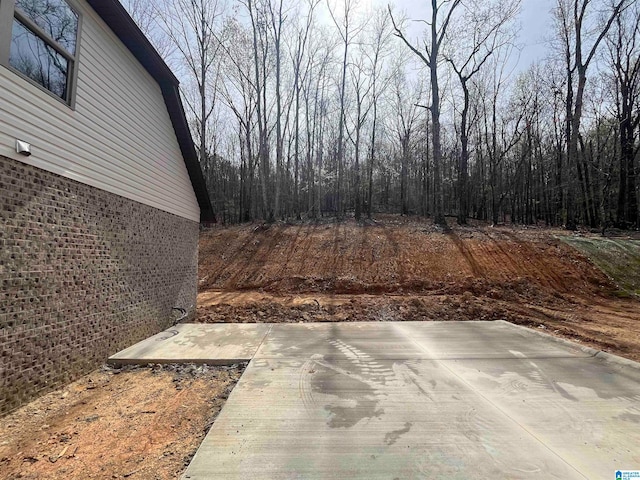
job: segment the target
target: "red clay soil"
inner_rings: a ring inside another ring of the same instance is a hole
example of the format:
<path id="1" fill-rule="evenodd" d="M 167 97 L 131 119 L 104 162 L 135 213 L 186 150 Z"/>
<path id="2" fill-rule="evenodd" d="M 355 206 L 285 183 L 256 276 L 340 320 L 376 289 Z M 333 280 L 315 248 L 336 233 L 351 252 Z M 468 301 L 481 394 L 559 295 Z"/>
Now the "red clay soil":
<path id="1" fill-rule="evenodd" d="M 0 479 L 82 480 L 97 479 L 168 480 L 178 478 L 187 465 L 242 372 L 242 367 L 168 366 L 120 370 L 105 369 L 94 372 L 60 390 L 48 394 L 7 416 L 0 419 Z"/>
<path id="2" fill-rule="evenodd" d="M 566 232 L 537 228 L 490 227 L 486 226 L 455 227 L 445 233 L 425 221 L 389 216 L 366 224 L 347 222 L 253 225 L 211 229 L 201 234 L 200 247 L 198 317 L 201 322 L 267 322 L 433 320 L 505 320 L 534 327 L 640 361 L 640 304 L 637 300 L 616 298 L 616 286 L 583 255 L 557 238 Z"/>

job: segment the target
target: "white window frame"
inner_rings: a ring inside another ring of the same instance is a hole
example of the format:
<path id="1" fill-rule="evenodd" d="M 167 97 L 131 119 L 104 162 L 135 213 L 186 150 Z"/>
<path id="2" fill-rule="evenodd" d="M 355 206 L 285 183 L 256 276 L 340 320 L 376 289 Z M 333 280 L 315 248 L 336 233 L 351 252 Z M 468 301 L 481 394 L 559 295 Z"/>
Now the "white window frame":
<path id="1" fill-rule="evenodd" d="M 82 16 L 80 8 L 71 0 L 64 0 L 78 17 L 78 23 L 76 35 L 75 51 L 73 55 L 49 36 L 46 32 L 15 7 L 15 0 L 0 0 L 0 64 L 49 95 L 72 109 L 75 109 L 75 103 L 79 54 L 82 23 Z M 67 80 L 67 89 L 65 98 L 62 98 L 9 64 L 14 17 L 42 41 L 66 59 L 68 63 Z"/>

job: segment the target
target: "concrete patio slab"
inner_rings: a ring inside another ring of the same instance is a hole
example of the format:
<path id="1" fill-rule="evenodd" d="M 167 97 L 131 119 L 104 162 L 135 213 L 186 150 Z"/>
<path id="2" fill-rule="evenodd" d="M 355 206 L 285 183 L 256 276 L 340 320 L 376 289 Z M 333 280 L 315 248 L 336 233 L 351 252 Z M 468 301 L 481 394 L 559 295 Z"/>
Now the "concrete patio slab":
<path id="1" fill-rule="evenodd" d="M 506 322 L 468 322 L 362 322 L 274 324 L 266 340 L 256 354 L 256 358 L 267 358 L 306 357 L 311 352 L 328 357 L 340 358 L 349 354 L 349 347 L 356 356 L 360 346 L 365 351 L 372 351 L 376 358 L 397 359 L 446 359 L 519 358 L 519 354 L 531 358 L 592 357 L 595 351 L 570 342 L 549 341 L 549 337 L 540 335 L 529 329 L 516 327 Z"/>
<path id="2" fill-rule="evenodd" d="M 506 478 L 513 479 L 615 479 L 615 469 L 640 469 L 640 370 L 637 365 L 612 362 L 594 355 L 594 351 L 501 322 L 421 323 L 283 324 L 273 325 L 182 478 L 187 479 L 441 479 L 445 478 L 468 479 Z"/>
<path id="3" fill-rule="evenodd" d="M 140 342 L 112 356 L 107 361 L 112 364 L 188 363 L 204 363 L 216 365 L 226 365 L 251 360 L 270 328 L 270 324 L 179 324 Z"/>

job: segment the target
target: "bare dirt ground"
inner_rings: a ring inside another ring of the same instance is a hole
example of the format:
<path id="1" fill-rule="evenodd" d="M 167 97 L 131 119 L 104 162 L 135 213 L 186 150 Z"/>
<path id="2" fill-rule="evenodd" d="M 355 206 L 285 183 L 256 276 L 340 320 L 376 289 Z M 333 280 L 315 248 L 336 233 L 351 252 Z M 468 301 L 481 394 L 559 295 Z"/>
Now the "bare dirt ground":
<path id="1" fill-rule="evenodd" d="M 121 370 L 105 368 L 92 373 L 60 390 L 46 395 L 0 420 L 0 479 L 134 479 L 176 479 L 185 468 L 242 372 L 244 366 L 220 367 L 186 365 L 180 366 L 165 365 L 161 367 L 125 369 Z"/>
<path id="2" fill-rule="evenodd" d="M 445 233 L 424 220 L 388 216 L 360 225 L 353 221 L 317 223 L 254 225 L 212 229 L 201 234 L 199 275 L 198 320 L 202 322 L 280 322 L 424 320 L 504 320 L 533 327 L 635 360 L 640 360 L 640 303 L 635 298 L 619 298 L 617 285 L 584 255 L 558 237 L 569 235 L 566 231 L 540 228 L 474 226 L 453 228 Z"/>

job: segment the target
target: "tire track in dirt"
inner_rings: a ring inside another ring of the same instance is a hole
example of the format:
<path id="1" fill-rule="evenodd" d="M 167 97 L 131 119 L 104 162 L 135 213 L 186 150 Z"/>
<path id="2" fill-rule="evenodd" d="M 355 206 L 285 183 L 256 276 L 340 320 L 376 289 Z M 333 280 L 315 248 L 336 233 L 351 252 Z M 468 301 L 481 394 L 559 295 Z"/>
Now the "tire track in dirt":
<path id="1" fill-rule="evenodd" d="M 246 256 L 244 260 L 239 266 L 235 275 L 231 277 L 227 283 L 228 288 L 245 289 L 258 288 L 264 284 L 259 281 L 264 278 L 266 272 L 264 268 L 268 262 L 273 262 L 275 256 L 272 255 L 282 236 L 279 231 L 280 227 L 268 227 L 264 230 L 260 230 L 259 235 L 255 243 L 256 247 L 251 254 Z"/>
<path id="2" fill-rule="evenodd" d="M 255 230 L 252 232 L 244 232 L 244 240 L 237 245 L 229 261 L 221 262 L 224 266 L 218 275 L 214 277 L 215 283 L 221 287 L 226 286 L 237 286 L 238 280 L 242 275 L 244 270 L 250 265 L 258 250 L 255 234 Z M 227 272 L 232 272 L 225 278 L 224 276 Z M 227 256 L 225 255 L 222 257 L 226 260 Z M 224 282 L 219 281 L 224 278 Z"/>
<path id="3" fill-rule="evenodd" d="M 342 263 L 340 231 L 341 223 L 336 223 L 333 229 L 333 240 L 331 248 L 331 256 L 328 269 L 329 274 L 331 279 L 335 281 L 341 272 L 338 271 L 338 268 Z"/>
<path id="4" fill-rule="evenodd" d="M 313 252 L 314 250 L 313 245 L 316 240 L 318 233 L 318 226 L 314 224 L 311 228 L 307 227 L 308 232 L 301 245 L 300 246 L 299 252 L 305 253 L 306 252 Z M 305 254 L 303 265 L 310 265 L 311 272 L 316 272 L 318 267 L 318 255 L 311 255 L 311 257 Z M 306 273 L 302 270 L 298 270 L 298 274 L 302 276 Z"/>
<path id="5" fill-rule="evenodd" d="M 546 260 L 546 255 L 540 251 L 536 242 L 524 242 L 510 232 L 491 233 L 480 231 L 489 240 L 490 244 L 479 243 L 478 247 L 483 249 L 485 258 L 490 259 L 492 264 L 487 270 L 499 273 L 496 279 L 509 282 L 519 279 L 524 279 L 547 290 L 554 289 L 558 292 L 569 292 L 562 277 L 554 273 L 560 265 L 551 265 Z M 515 247 L 515 254 L 509 246 Z M 506 242 L 500 237 L 507 237 Z"/>
<path id="6" fill-rule="evenodd" d="M 474 276 L 479 278 L 484 277 L 484 269 L 480 267 L 480 265 L 472 253 L 470 249 L 466 246 L 464 241 L 455 233 L 452 231 L 446 234 L 447 236 L 452 242 L 463 257 L 471 269 Z"/>
<path id="7" fill-rule="evenodd" d="M 517 278 L 522 277 L 522 273 L 527 270 L 522 265 L 519 258 L 511 253 L 507 248 L 502 245 L 494 233 L 490 234 L 482 230 L 482 233 L 488 238 L 490 243 L 485 245 L 486 258 L 491 260 L 487 266 L 487 271 L 496 271 L 500 273 L 496 279 L 507 281 L 512 281 Z"/>
<path id="8" fill-rule="evenodd" d="M 278 275 L 276 278 L 281 280 L 285 278 L 291 260 L 295 258 L 299 247 L 301 232 L 304 227 L 303 225 L 299 225 L 294 234 L 293 239 L 287 242 L 286 251 L 290 253 L 285 257 L 284 263 L 283 261 Z M 306 228 L 306 236 L 307 240 L 311 233 L 310 228 Z M 295 273 L 291 271 L 290 276 L 296 275 Z"/>
<path id="9" fill-rule="evenodd" d="M 286 257 L 279 271 L 277 276 L 273 279 L 268 284 L 270 290 L 289 289 L 296 292 L 305 290 L 307 284 L 318 276 L 318 256 L 314 247 L 314 243 L 319 241 L 318 237 L 318 230 L 316 225 L 310 226 L 306 226 L 300 225 L 293 239 L 281 244 L 280 248 Z"/>
<path id="10" fill-rule="evenodd" d="M 218 230 L 212 235 L 203 234 L 199 275 L 201 281 L 200 290 L 238 291 L 267 289 L 273 293 L 283 292 L 366 293 L 461 293 L 464 289 L 479 294 L 498 289 L 517 290 L 517 294 L 536 291 L 557 298 L 559 294 L 606 295 L 606 278 L 580 255 L 572 254 L 571 247 L 560 248 L 558 240 L 549 235 L 542 237 L 537 231 L 532 237 L 526 232 L 503 228 L 454 228 L 453 233 L 445 234 L 426 228 L 411 228 L 395 220 L 394 224 L 361 225 L 354 222 L 236 227 L 226 230 Z"/>
<path id="11" fill-rule="evenodd" d="M 527 253 L 527 262 L 533 267 L 536 274 L 536 280 L 540 281 L 543 280 L 545 287 L 552 288 L 558 291 L 565 292 L 570 291 L 565 282 L 565 279 L 555 273 L 555 268 L 547 264 L 544 252 L 536 251 L 537 244 L 529 242 L 527 243 L 524 242 L 511 232 L 503 232 L 503 234 Z"/>
<path id="12" fill-rule="evenodd" d="M 284 291 L 301 292 L 309 289 L 357 294 L 367 292 L 392 293 L 396 291 L 422 292 L 444 287 L 444 293 L 460 282 L 468 286 L 472 280 L 476 290 L 485 282 L 513 287 L 513 283 L 526 281 L 543 289 L 567 292 L 578 283 L 589 289 L 598 283 L 597 275 L 589 274 L 567 261 L 562 250 L 549 252 L 551 259 L 541 258 L 548 252 L 539 243 L 526 241 L 509 232 L 489 233 L 484 229 L 473 230 L 483 238 L 462 236 L 467 231 L 428 235 L 399 227 L 391 228 L 385 225 L 355 226 L 334 223 L 323 228 L 316 225 L 272 226 L 233 231 L 236 243 L 220 234 L 210 239 L 232 253 L 204 259 L 200 269 L 201 291 L 213 288 L 226 291 L 266 288 L 272 292 Z M 216 251 L 210 242 L 203 252 Z M 552 240 L 551 248 L 557 248 L 557 240 Z M 605 280 L 600 274 L 600 283 Z"/>
<path id="13" fill-rule="evenodd" d="M 395 258 L 395 275 L 400 288 L 405 284 L 406 278 L 406 273 L 404 265 L 404 259 L 401 257 L 402 253 L 399 242 L 394 233 L 385 225 L 381 225 L 382 231 L 391 249 L 392 254 L 385 258 Z"/>
<path id="14" fill-rule="evenodd" d="M 222 253 L 222 257 L 225 261 L 222 268 L 218 269 L 207 269 L 206 273 L 207 277 L 203 277 L 201 288 L 211 287 L 219 284 L 222 278 L 223 280 L 228 272 L 237 269 L 237 263 L 241 261 L 241 254 L 245 251 L 247 246 L 251 239 L 251 236 L 246 232 L 244 232 L 244 239 L 242 242 L 238 242 L 230 256 Z M 210 248 L 203 250 L 201 246 L 199 254 L 200 254 L 200 258 L 205 258 L 210 259 L 211 256 L 216 254 L 215 248 Z M 212 242 L 209 245 L 213 246 L 217 243 Z"/>

